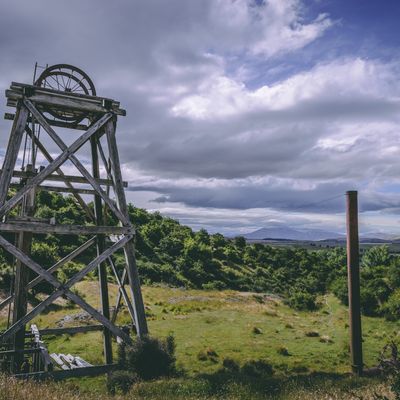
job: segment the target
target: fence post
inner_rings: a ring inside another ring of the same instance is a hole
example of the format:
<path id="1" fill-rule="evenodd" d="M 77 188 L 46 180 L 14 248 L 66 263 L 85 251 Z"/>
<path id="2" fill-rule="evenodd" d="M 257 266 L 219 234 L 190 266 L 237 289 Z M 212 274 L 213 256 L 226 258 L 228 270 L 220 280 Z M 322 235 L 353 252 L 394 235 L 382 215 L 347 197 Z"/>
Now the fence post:
<path id="1" fill-rule="evenodd" d="M 352 369 L 354 374 L 361 375 L 363 371 L 362 340 L 360 304 L 360 279 L 359 256 L 358 214 L 358 195 L 357 191 L 348 191 L 346 194 L 346 214 L 347 236 L 347 261 L 348 283 L 349 312 L 350 328 L 350 346 Z"/>

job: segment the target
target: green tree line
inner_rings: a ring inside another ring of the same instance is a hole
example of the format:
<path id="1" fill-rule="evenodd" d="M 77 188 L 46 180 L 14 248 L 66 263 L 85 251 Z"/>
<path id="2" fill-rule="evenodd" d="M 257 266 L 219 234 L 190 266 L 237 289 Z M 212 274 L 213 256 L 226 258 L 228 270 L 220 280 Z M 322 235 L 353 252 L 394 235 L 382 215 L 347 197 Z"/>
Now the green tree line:
<path id="1" fill-rule="evenodd" d="M 259 243 L 247 243 L 243 237 L 229 239 L 218 233 L 210 234 L 204 229 L 196 232 L 173 219 L 162 216 L 159 212 L 151 213 L 129 204 L 129 215 L 136 228 L 136 257 L 142 282 L 146 284 L 162 283 L 175 286 L 204 289 L 231 289 L 243 291 L 266 292 L 281 295 L 293 308 L 312 310 L 318 307 L 318 296 L 332 291 L 343 303 L 347 302 L 346 254 L 344 249 L 339 247 L 326 249 L 310 250 L 292 247 L 275 247 Z M 400 315 L 400 259 L 391 253 L 386 245 L 367 249 L 362 256 L 361 277 L 361 293 L 362 311 L 368 315 L 384 315 L 390 319 L 398 319 Z M 89 224 L 87 218 L 73 197 L 44 191 L 37 194 L 36 217 L 53 218 L 60 224 Z M 32 258 L 46 269 L 87 240 L 88 236 L 52 235 L 35 234 L 32 246 Z M 94 246 L 78 258 L 68 263 L 58 272 L 58 278 L 65 281 L 97 255 Z M 2 250 L 0 256 L 0 285 L 5 291 L 12 283 L 12 258 Z M 123 252 L 117 252 L 114 259 L 120 272 L 124 266 Z M 36 292 L 51 290 L 45 282 L 35 288 Z M 106 216 L 108 224 L 116 224 L 116 220 L 108 212 Z M 8 240 L 15 240 L 11 234 L 6 234 Z M 97 270 L 90 275 L 95 278 Z"/>

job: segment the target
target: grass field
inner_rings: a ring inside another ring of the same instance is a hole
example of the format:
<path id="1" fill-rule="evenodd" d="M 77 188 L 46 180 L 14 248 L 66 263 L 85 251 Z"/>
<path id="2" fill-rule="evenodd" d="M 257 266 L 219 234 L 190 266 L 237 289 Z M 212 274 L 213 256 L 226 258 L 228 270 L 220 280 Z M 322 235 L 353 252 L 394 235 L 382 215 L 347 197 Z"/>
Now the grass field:
<path id="1" fill-rule="evenodd" d="M 321 298 L 321 308 L 315 312 L 296 312 L 285 305 L 275 296 L 229 291 L 211 291 L 189 290 L 161 287 L 144 287 L 143 291 L 151 335 L 162 338 L 171 333 L 175 336 L 177 347 L 177 364 L 185 373 L 185 377 L 167 382 L 163 381 L 146 389 L 146 383 L 134 390 L 155 390 L 165 386 L 161 391 L 169 390 L 176 391 L 176 386 L 183 387 L 189 386 L 192 393 L 204 393 L 192 385 L 209 385 L 230 377 L 222 377 L 220 372 L 224 358 L 231 358 L 241 364 L 249 360 L 267 359 L 274 367 L 276 379 L 286 379 L 290 376 L 300 376 L 302 381 L 310 376 L 316 381 L 325 375 L 328 387 L 331 378 L 334 383 L 340 373 L 345 385 L 369 385 L 368 381 L 347 382 L 344 374 L 350 371 L 348 342 L 347 311 L 332 294 Z M 51 351 L 62 352 L 79 355 L 91 363 L 102 363 L 101 333 L 91 332 L 72 336 L 46 337 L 45 341 Z M 378 356 L 385 342 L 399 334 L 399 324 L 388 322 L 379 318 L 363 318 L 365 366 L 376 366 Z M 72 315 L 82 312 L 76 308 L 65 308 L 61 305 L 36 319 L 39 328 L 55 327 L 65 314 Z M 75 286 L 89 303 L 99 308 L 97 282 L 85 281 Z M 73 380 L 73 384 L 86 391 L 105 392 L 105 378 Z M 123 324 L 128 321 L 128 312 L 123 308 L 118 323 Z M 266 389 L 262 384 L 257 393 L 265 395 Z M 111 296 L 115 299 L 116 287 L 111 286 Z M 73 321 L 65 326 L 78 325 Z M 292 382 L 288 387 L 298 384 Z"/>

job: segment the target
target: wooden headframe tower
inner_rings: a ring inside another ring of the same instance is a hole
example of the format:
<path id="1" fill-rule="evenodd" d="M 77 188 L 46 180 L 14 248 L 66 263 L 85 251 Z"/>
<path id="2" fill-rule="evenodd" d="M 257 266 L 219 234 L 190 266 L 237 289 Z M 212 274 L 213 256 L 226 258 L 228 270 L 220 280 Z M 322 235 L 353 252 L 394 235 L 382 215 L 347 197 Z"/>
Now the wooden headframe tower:
<path id="1" fill-rule="evenodd" d="M 74 333 L 98 329 L 103 331 L 105 367 L 112 364 L 112 339 L 132 343 L 128 330 L 116 325 L 116 317 L 123 301 L 132 319 L 132 327 L 138 336 L 147 335 L 147 327 L 144 307 L 135 259 L 134 239 L 135 231 L 129 218 L 116 139 L 116 129 L 117 117 L 126 115 L 117 101 L 97 96 L 93 83 L 81 69 L 65 64 L 59 64 L 45 69 L 33 85 L 12 83 L 10 89 L 6 91 L 7 105 L 16 109 L 14 114 L 6 113 L 5 118 L 13 121 L 12 127 L 0 177 L 0 246 L 15 259 L 14 283 L 9 296 L 0 304 L 0 308 L 10 307 L 8 328 L 0 333 L 0 358 L 6 354 L 10 356 L 9 370 L 16 374 L 25 372 L 21 366 L 27 354 L 39 352 L 39 359 L 34 360 L 37 366 L 29 371 L 38 372 L 52 369 L 52 361 L 41 344 L 40 331 L 27 331 L 26 326 L 37 316 L 61 297 L 67 298 L 87 312 L 99 324 L 76 327 L 47 329 L 52 334 Z M 86 214 L 87 222 L 80 225 L 59 224 L 53 217 L 47 220 L 35 217 L 35 197 L 39 191 L 70 193 Z M 36 234 L 43 239 L 47 235 L 77 235 L 86 237 L 86 241 L 46 270 L 31 258 L 31 243 Z M 96 309 L 73 290 L 73 286 L 98 268 L 101 310 Z M 67 263 L 94 247 L 96 256 L 66 282 L 59 281 L 55 273 Z M 28 308 L 28 293 L 41 281 L 45 281 L 53 287 L 51 294 L 32 308 Z M 110 307 L 108 288 L 108 273 L 113 275 L 119 287 L 117 302 L 114 308 Z M 119 250 L 124 252 L 125 268 L 119 275 L 112 255 Z M 36 339 L 37 348 L 29 348 L 32 336 Z M 118 220 L 118 225 L 107 221 Z"/>

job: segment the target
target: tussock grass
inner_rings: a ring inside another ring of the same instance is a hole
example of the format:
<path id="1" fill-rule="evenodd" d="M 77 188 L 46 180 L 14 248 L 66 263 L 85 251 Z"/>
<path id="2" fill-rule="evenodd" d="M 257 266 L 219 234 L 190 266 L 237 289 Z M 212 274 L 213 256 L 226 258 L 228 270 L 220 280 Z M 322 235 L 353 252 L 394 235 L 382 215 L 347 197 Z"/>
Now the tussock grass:
<path id="1" fill-rule="evenodd" d="M 164 400 L 168 399 L 187 400 L 242 400 L 246 399 L 257 400 L 265 399 L 278 400 L 339 400 L 351 399 L 376 400 L 381 399 L 394 400 L 395 396 L 389 389 L 389 385 L 372 380 L 345 378 L 334 376 L 311 376 L 286 379 L 269 378 L 264 380 L 232 375 L 226 375 L 222 372 L 214 375 L 200 377 L 196 379 L 172 379 L 138 383 L 125 395 L 111 395 L 82 391 L 72 383 L 64 382 L 60 383 L 46 382 L 40 383 L 20 381 L 0 375 L 0 400 L 125 400 Z"/>

